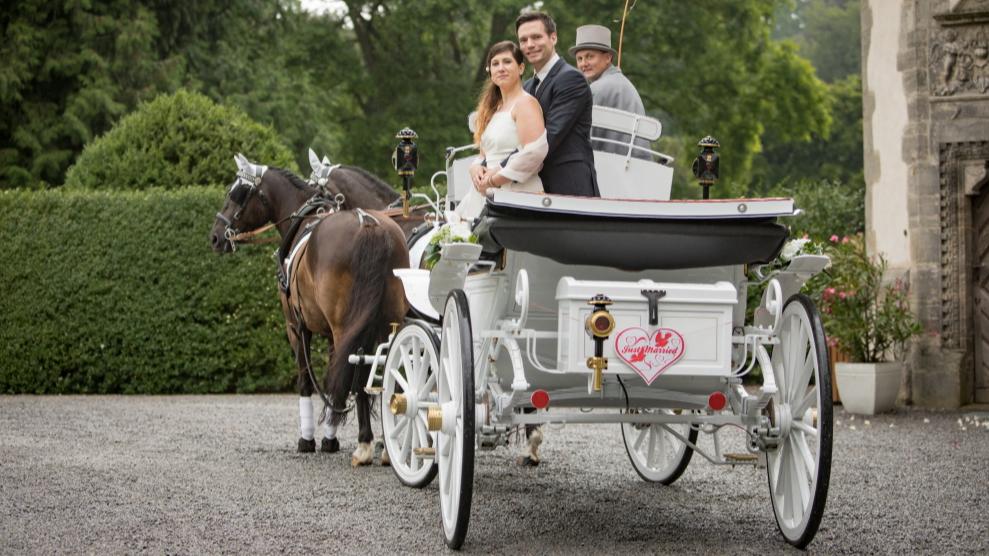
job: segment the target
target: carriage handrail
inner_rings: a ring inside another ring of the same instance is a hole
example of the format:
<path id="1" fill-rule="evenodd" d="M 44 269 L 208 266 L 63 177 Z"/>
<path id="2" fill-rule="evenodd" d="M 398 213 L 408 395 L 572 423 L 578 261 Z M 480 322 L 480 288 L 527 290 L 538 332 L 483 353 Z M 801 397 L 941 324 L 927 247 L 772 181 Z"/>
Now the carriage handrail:
<path id="1" fill-rule="evenodd" d="M 617 154 L 626 158 L 626 163 L 631 158 L 633 152 L 643 152 L 657 157 L 663 159 L 658 163 L 669 166 L 675 161 L 674 157 L 659 152 L 645 147 L 624 141 L 608 138 L 598 137 L 591 135 L 591 141 L 613 144 L 621 147 L 628 148 L 628 152 L 624 156 L 620 153 L 608 153 L 611 154 Z M 607 151 L 595 150 L 595 152 L 609 152 Z M 650 159 L 645 162 L 656 162 Z"/>

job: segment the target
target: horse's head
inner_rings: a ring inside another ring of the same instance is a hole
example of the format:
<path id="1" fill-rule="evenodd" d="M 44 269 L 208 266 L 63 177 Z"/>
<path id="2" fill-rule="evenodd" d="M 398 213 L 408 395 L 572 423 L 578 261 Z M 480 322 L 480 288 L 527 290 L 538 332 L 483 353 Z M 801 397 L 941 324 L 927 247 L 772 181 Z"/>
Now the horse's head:
<path id="1" fill-rule="evenodd" d="M 216 214 L 215 223 L 210 234 L 210 243 L 215 252 L 221 253 L 233 251 L 236 245 L 234 239 L 238 234 L 259 228 L 273 217 L 269 200 L 262 187 L 262 178 L 268 167 L 251 163 L 239 153 L 235 158 L 238 167 L 237 178 L 229 188 L 222 209 Z"/>

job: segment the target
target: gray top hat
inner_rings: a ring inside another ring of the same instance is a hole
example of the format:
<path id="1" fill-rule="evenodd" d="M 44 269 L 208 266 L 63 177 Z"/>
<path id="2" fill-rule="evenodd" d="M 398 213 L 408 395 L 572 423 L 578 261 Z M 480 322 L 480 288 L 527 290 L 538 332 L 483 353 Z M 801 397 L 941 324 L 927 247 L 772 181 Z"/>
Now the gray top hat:
<path id="1" fill-rule="evenodd" d="M 567 51 L 573 57 L 577 51 L 591 49 L 610 53 L 617 56 L 617 52 L 611 47 L 611 32 L 609 28 L 599 25 L 585 25 L 577 28 L 576 33 L 576 44 Z"/>

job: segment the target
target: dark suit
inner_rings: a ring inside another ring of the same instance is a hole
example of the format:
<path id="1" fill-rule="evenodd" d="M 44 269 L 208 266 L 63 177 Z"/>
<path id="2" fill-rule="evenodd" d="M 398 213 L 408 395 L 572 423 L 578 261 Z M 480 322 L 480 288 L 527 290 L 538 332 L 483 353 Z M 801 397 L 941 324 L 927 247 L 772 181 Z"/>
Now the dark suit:
<path id="1" fill-rule="evenodd" d="M 546 193 L 599 197 L 600 193 L 597 185 L 593 154 L 590 141 L 593 99 L 590 88 L 583 74 L 560 58 L 540 84 L 537 91 L 533 91 L 534 79 L 525 81 L 524 89 L 538 99 L 543 111 L 549 148 L 543 167 L 539 174 Z"/>

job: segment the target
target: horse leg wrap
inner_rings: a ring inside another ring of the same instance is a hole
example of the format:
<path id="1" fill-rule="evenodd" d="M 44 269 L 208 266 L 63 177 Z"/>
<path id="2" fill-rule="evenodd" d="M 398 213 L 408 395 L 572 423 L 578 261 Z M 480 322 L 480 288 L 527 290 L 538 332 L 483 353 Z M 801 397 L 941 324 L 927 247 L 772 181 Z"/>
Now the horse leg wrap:
<path id="1" fill-rule="evenodd" d="M 328 420 L 325 424 L 325 430 L 324 434 L 325 438 L 330 440 L 335 439 L 337 431 L 337 425 L 331 424 Z"/>
<path id="2" fill-rule="evenodd" d="M 313 417 L 313 405 L 311 397 L 300 396 L 299 403 L 300 425 L 300 434 L 301 438 L 310 441 L 314 440 L 315 427 Z"/>

